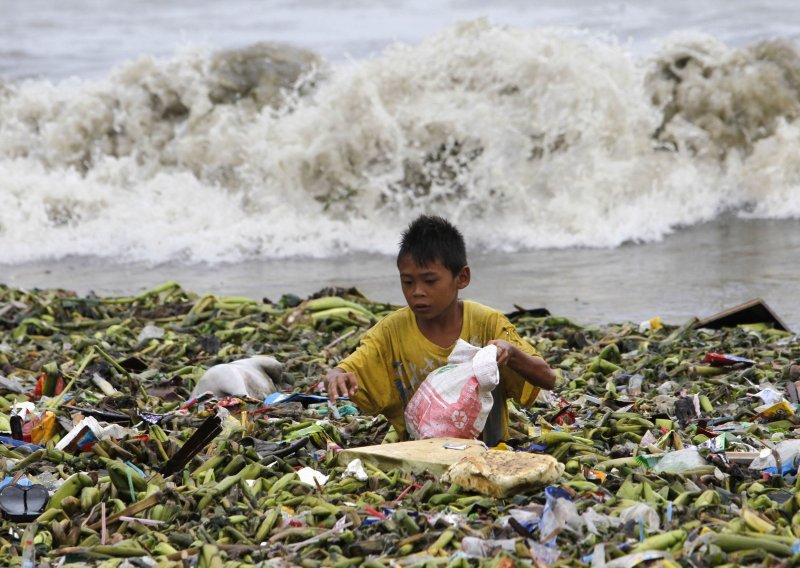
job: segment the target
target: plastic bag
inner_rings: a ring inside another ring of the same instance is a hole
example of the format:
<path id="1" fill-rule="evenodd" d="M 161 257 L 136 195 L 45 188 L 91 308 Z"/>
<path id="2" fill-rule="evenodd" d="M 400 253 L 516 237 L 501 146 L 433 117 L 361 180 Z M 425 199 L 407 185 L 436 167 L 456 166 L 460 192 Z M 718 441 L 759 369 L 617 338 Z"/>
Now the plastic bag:
<path id="1" fill-rule="evenodd" d="M 673 451 L 662 455 L 660 460 L 654 465 L 654 471 L 661 473 L 663 472 L 670 473 L 681 473 L 696 468 L 708 465 L 710 464 L 700 454 L 696 448 L 687 448 L 682 450 Z"/>
<path id="2" fill-rule="evenodd" d="M 462 539 L 461 546 L 461 550 L 470 557 L 485 558 L 493 558 L 497 551 L 502 550 L 507 552 L 514 553 L 516 549 L 516 539 L 484 539 L 476 537 L 467 536 Z"/>
<path id="3" fill-rule="evenodd" d="M 794 472 L 798 470 L 798 462 L 800 462 L 800 439 L 789 439 L 781 442 L 775 446 L 775 451 L 778 455 L 781 462 L 781 475 Z M 751 462 L 748 469 L 763 471 L 774 475 L 778 473 L 775 457 L 772 451 L 764 449 L 758 457 Z"/>
<path id="4" fill-rule="evenodd" d="M 262 400 L 268 395 L 277 391 L 273 381 L 280 379 L 282 371 L 282 364 L 272 357 L 258 356 L 224 364 L 216 365 L 207 370 L 196 385 L 191 394 L 193 398 L 205 392 L 211 392 L 218 398 L 231 396 L 248 397 Z"/>
<path id="5" fill-rule="evenodd" d="M 406 407 L 405 418 L 407 430 L 414 439 L 423 439 L 439 437 L 477 438 L 483 429 L 493 405 L 492 392 L 499 382 L 499 373 L 496 361 L 497 349 L 493 344 L 479 349 L 459 339 L 448 359 L 448 364 L 433 371 L 418 388 Z"/>
<path id="6" fill-rule="evenodd" d="M 545 489 L 545 496 L 546 500 L 545 507 L 538 525 L 540 542 L 544 543 L 550 546 L 555 546 L 557 536 L 563 529 L 568 529 L 579 535 L 584 524 L 577 510 L 576 504 L 572 502 L 570 494 L 562 487 L 550 486 Z"/>
<path id="7" fill-rule="evenodd" d="M 643 524 L 646 527 L 648 534 L 660 530 L 660 520 L 658 512 L 649 505 L 645 503 L 638 503 L 626 508 L 620 512 L 620 519 L 624 522 L 631 521 L 637 521 L 641 520 Z"/>
<path id="8" fill-rule="evenodd" d="M 592 534 L 598 536 L 603 532 L 615 529 L 623 524 L 623 522 L 620 518 L 602 514 L 597 512 L 592 507 L 583 513 L 581 517 L 588 531 Z"/>

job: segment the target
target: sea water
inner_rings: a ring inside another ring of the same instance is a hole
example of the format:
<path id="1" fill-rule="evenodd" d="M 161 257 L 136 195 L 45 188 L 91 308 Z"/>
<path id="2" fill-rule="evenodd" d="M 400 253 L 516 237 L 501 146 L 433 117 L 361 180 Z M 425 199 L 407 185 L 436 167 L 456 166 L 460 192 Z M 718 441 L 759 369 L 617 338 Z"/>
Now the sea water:
<path id="1" fill-rule="evenodd" d="M 463 229 L 476 276 L 468 295 L 499 307 L 544 305 L 582 321 L 698 316 L 761 295 L 791 323 L 800 323 L 792 292 L 800 210 L 800 131 L 794 121 L 800 112 L 800 8 L 789 2 L 493 2 L 196 2 L 179 6 L 152 2 L 0 2 L 0 282 L 23 286 L 55 286 L 126 294 L 172 278 L 197 291 L 274 295 L 282 291 L 310 292 L 327 284 L 357 285 L 378 299 L 400 302 L 392 258 L 400 230 L 420 212 L 445 215 Z"/>

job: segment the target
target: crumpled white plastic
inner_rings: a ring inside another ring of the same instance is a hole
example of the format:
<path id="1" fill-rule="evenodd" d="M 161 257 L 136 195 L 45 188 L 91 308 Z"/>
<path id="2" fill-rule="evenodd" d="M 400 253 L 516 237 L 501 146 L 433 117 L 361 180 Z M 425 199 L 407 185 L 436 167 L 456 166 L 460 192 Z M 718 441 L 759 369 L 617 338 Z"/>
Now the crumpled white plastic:
<path id="1" fill-rule="evenodd" d="M 150 324 L 149 324 L 144 327 L 140 333 L 137 338 L 137 342 L 140 343 L 147 340 L 160 338 L 164 336 L 165 332 L 163 328 Z"/>
<path id="2" fill-rule="evenodd" d="M 539 536 L 540 542 L 548 542 L 556 536 L 562 529 L 567 529 L 577 534 L 581 534 L 583 525 L 583 520 L 579 514 L 575 503 L 565 498 L 552 499 L 552 505 L 544 509 L 539 525 Z"/>
<path id="3" fill-rule="evenodd" d="M 585 524 L 588 531 L 596 536 L 600 536 L 601 532 L 609 528 L 615 528 L 623 524 L 625 522 L 618 517 L 613 517 L 596 512 L 594 509 L 590 508 L 580 516 Z"/>
<path id="4" fill-rule="evenodd" d="M 262 400 L 268 395 L 276 392 L 275 381 L 279 381 L 281 376 L 283 367 L 281 363 L 272 357 L 262 356 L 257 356 L 224 364 L 216 365 L 207 370 L 197 383 L 190 396 L 195 397 L 205 392 L 211 392 L 218 398 L 233 396 L 246 397 Z"/>
<path id="5" fill-rule="evenodd" d="M 766 406 L 771 406 L 780 402 L 785 399 L 781 393 L 770 387 L 766 387 L 759 392 L 754 395 L 753 396 L 761 399 Z"/>
<path id="6" fill-rule="evenodd" d="M 304 467 L 296 472 L 301 482 L 308 485 L 315 487 L 317 484 L 321 486 L 326 484 L 329 477 L 314 469 L 309 467 Z"/>
<path id="7" fill-rule="evenodd" d="M 516 539 L 484 539 L 476 537 L 467 536 L 462 539 L 461 546 L 461 550 L 470 557 L 486 558 L 490 557 L 498 550 L 502 550 L 513 553 L 516 548 Z"/>
<path id="8" fill-rule="evenodd" d="M 645 503 L 638 503 L 621 511 L 620 518 L 623 523 L 632 520 L 637 522 L 641 519 L 648 533 L 656 531 L 660 529 L 660 519 L 657 511 Z"/>
<path id="9" fill-rule="evenodd" d="M 95 417 L 87 416 L 74 426 L 67 435 L 63 437 L 55 447 L 58 450 L 63 450 L 69 446 L 72 442 L 78 439 L 88 431 L 91 431 L 94 436 L 98 441 L 108 439 L 120 439 L 127 435 L 134 435 L 138 434 L 138 430 L 126 428 L 118 424 L 114 424 L 100 423 Z"/>
<path id="10" fill-rule="evenodd" d="M 364 468 L 360 458 L 356 458 L 349 463 L 343 475 L 349 475 L 354 477 L 360 481 L 365 481 L 369 478 Z"/>

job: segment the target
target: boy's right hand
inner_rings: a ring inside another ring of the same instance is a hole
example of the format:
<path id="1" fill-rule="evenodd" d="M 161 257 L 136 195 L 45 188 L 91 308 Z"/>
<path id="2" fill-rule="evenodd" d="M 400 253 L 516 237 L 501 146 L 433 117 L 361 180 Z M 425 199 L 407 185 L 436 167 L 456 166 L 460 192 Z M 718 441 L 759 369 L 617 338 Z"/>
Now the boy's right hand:
<path id="1" fill-rule="evenodd" d="M 352 397 L 358 391 L 359 387 L 355 374 L 338 368 L 334 368 L 329 371 L 325 378 L 325 385 L 329 400 L 334 403 L 339 397 Z"/>

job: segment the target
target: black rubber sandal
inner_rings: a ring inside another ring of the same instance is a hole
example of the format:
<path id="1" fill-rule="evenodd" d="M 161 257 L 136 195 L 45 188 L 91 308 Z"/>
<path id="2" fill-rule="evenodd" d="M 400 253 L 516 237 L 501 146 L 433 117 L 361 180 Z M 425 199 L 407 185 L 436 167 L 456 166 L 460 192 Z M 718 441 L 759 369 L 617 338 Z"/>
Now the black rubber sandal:
<path id="1" fill-rule="evenodd" d="M 4 486 L 0 491 L 0 512 L 5 519 L 14 522 L 30 522 L 36 519 L 44 510 L 49 499 L 49 493 L 43 485 L 37 484 L 24 486 L 15 483 Z"/>

